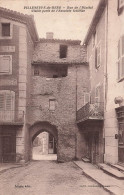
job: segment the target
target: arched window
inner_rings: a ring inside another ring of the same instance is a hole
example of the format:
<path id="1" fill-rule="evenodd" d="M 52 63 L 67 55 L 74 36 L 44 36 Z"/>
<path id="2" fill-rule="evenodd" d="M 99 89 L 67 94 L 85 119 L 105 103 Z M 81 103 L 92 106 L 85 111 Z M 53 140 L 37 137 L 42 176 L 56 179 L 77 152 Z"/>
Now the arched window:
<path id="1" fill-rule="evenodd" d="M 15 109 L 15 92 L 8 90 L 0 90 L 0 122 L 10 122 L 14 121 Z"/>

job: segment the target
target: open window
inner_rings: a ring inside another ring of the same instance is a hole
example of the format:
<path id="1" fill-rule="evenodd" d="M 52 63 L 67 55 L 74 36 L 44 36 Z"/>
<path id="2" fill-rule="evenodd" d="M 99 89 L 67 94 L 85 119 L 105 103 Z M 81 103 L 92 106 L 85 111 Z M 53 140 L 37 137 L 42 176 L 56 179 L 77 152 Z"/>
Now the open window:
<path id="1" fill-rule="evenodd" d="M 67 45 L 60 45 L 60 58 L 66 58 L 67 56 Z"/>
<path id="2" fill-rule="evenodd" d="M 2 36 L 10 36 L 10 23 L 2 23 Z"/>
<path id="3" fill-rule="evenodd" d="M 12 24 L 9 22 L 4 21 L 6 20 L 2 20 L 0 24 L 0 30 L 1 28 L 0 33 L 0 39 L 11 39 L 12 37 Z"/>

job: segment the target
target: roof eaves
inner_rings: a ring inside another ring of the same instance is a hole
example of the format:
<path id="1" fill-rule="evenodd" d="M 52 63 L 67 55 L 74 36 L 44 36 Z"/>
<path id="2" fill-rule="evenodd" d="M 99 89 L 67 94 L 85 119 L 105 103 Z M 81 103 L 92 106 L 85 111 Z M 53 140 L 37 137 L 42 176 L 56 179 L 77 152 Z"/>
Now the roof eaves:
<path id="1" fill-rule="evenodd" d="M 107 0 L 100 0 L 99 4 L 98 4 L 97 8 L 93 17 L 89 28 L 84 40 L 83 45 L 87 45 L 88 42 L 92 34 L 95 32 L 96 26 L 98 23 L 100 19 L 100 17 L 101 17 L 107 3 Z"/>
<path id="2" fill-rule="evenodd" d="M 33 40 L 33 41 L 37 41 L 39 39 L 37 31 L 35 24 L 34 17 L 33 19 L 32 15 L 23 14 L 19 12 L 11 10 L 6 8 L 0 7 L 0 16 L 4 17 L 5 18 L 11 19 L 12 20 L 17 21 L 21 23 L 26 24 L 30 32 L 31 36 Z"/>
<path id="3" fill-rule="evenodd" d="M 65 43 L 69 44 L 80 45 L 81 41 L 79 40 L 63 39 L 50 39 L 40 38 L 38 42 L 48 42 L 55 43 L 55 42 L 60 43 L 64 43 L 67 44 Z"/>

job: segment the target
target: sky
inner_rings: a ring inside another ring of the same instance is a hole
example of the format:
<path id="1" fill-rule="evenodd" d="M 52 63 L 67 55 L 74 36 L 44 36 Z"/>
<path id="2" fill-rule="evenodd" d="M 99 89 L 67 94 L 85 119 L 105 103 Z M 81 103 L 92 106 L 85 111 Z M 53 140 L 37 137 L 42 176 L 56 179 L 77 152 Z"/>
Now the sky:
<path id="1" fill-rule="evenodd" d="M 40 0 L 0 0 L 0 6 L 6 8 L 20 12 L 24 14 L 34 15 L 34 18 L 39 37 L 41 38 L 45 38 L 46 36 L 46 32 L 53 32 L 54 34 L 54 38 L 61 39 L 68 39 L 79 40 L 83 41 L 86 35 L 89 25 L 90 24 L 95 11 L 98 4 L 100 0 L 48 0 L 44 0 L 46 1 Z M 72 12 L 56 12 L 57 9 L 55 9 L 55 12 L 32 12 L 31 8 L 30 10 L 28 6 L 44 6 L 48 7 L 57 6 L 61 6 L 62 11 L 63 9 L 67 9 L 67 6 L 71 7 Z M 78 11 L 80 6 L 89 7 L 89 6 L 93 8 L 89 9 L 85 9 L 85 11 L 81 12 L 73 12 L 73 11 L 76 6 Z M 28 9 L 24 9 L 24 6 L 28 7 Z"/>

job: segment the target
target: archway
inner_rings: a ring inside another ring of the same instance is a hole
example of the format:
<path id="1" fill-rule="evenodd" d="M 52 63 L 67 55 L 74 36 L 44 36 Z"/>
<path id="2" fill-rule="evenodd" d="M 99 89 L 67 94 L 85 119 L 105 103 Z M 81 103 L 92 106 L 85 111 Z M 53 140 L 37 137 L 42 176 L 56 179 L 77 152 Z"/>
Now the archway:
<path id="1" fill-rule="evenodd" d="M 55 126 L 48 122 L 44 121 L 45 122 L 37 122 L 30 127 L 30 150 L 30 159 L 39 160 L 56 160 L 57 158 L 57 148 L 58 136 L 58 132 L 56 126 Z"/>

